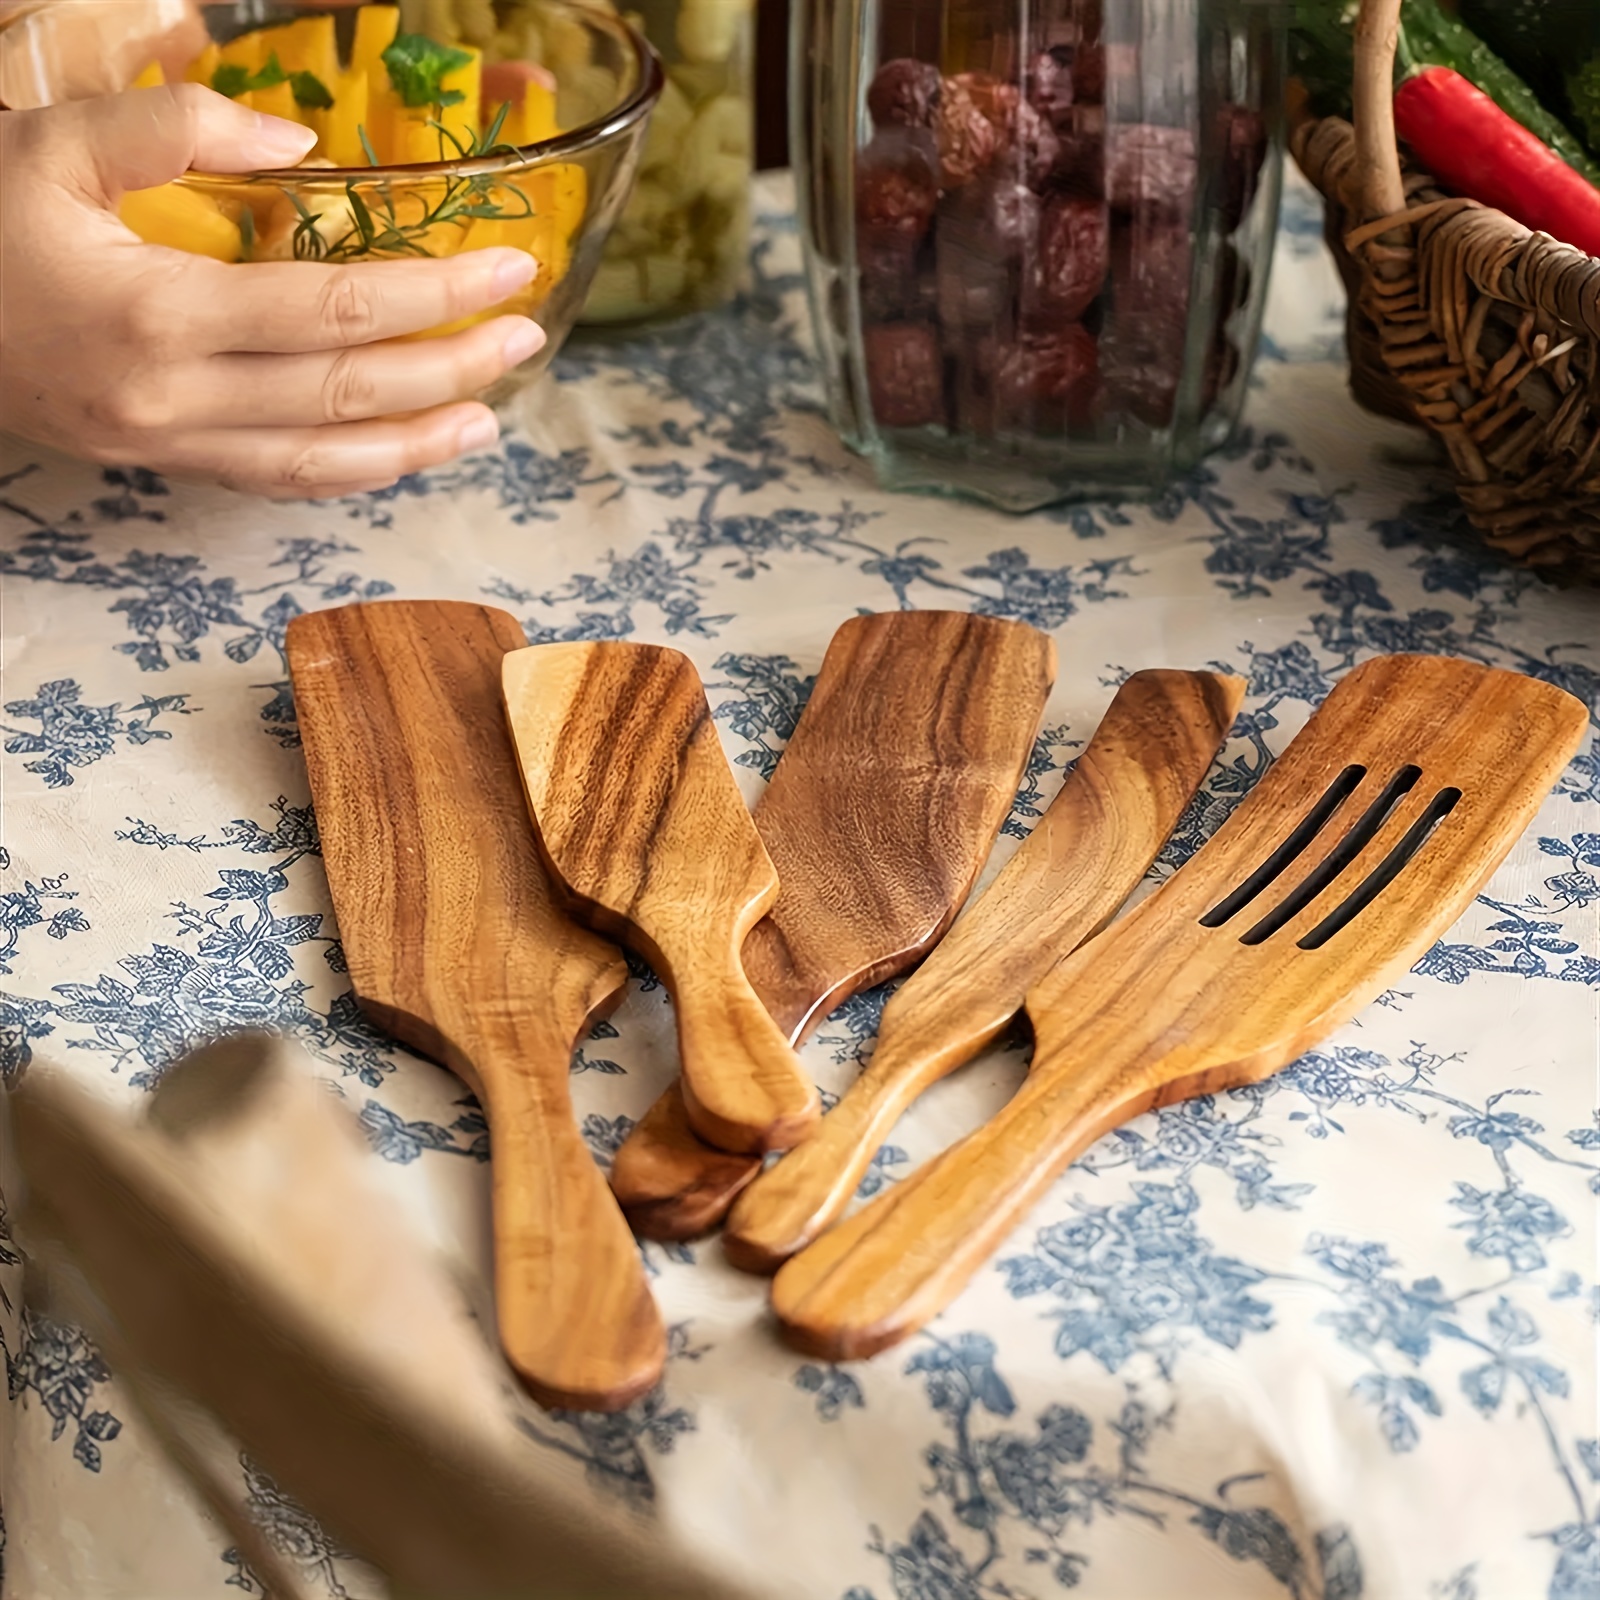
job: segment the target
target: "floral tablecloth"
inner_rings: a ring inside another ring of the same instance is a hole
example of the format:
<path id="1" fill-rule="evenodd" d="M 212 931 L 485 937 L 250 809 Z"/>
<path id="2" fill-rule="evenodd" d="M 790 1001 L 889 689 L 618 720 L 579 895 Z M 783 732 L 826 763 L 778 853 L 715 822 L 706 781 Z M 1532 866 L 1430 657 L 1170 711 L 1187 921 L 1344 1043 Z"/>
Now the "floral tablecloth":
<path id="1" fill-rule="evenodd" d="M 1459 515 L 1422 444 L 1354 409 L 1340 368 L 1339 291 L 1310 193 L 1291 183 L 1266 340 L 1244 435 L 1152 505 L 1078 507 L 1021 519 L 877 491 L 816 409 L 789 189 L 765 179 L 750 292 L 731 311 L 651 338 L 569 351 L 496 450 L 366 499 L 318 506 L 267 506 L 5 447 L 0 464 L 0 571 L 5 577 L 0 1042 L 8 1075 L 45 1056 L 134 1101 L 178 1053 L 223 1028 L 276 1024 L 308 1044 L 394 1177 L 471 1262 L 483 1261 L 484 1123 L 460 1085 L 363 1026 L 343 975 L 282 655 L 285 622 L 299 611 L 385 594 L 491 599 L 519 616 L 533 640 L 631 636 L 672 642 L 695 657 L 748 795 L 770 774 L 832 630 L 859 609 L 966 607 L 1048 628 L 1060 645 L 1061 679 L 998 859 L 1028 832 L 1124 675 L 1145 665 L 1220 666 L 1249 677 L 1247 709 L 1158 872 L 1192 852 L 1348 666 L 1392 649 L 1454 653 L 1556 680 L 1600 709 L 1599 602 L 1485 563 L 1459 540 Z M 543 1417 L 531 1444 L 585 1463 L 597 1495 L 628 1497 L 712 1548 L 756 1537 L 769 1572 L 821 1571 L 816 1600 L 1191 1596 L 1196 1600 L 1568 1600 L 1600 1594 L 1596 1192 L 1600 1190 L 1600 741 L 1575 763 L 1512 858 L 1456 929 L 1357 1023 L 1268 1084 L 1144 1116 L 1091 1150 L 926 1335 L 865 1365 L 826 1368 L 786 1353 L 763 1320 L 764 1287 L 728 1269 L 716 1244 L 646 1251 L 674 1350 L 661 1391 L 617 1418 Z M 16 1251 L 1 1237 L 8 1394 L 4 1469 L 8 1600 L 150 1596 L 138 1575 L 159 1546 L 165 1599 L 262 1592 L 248 1563 L 161 1456 L 87 1337 L 25 1305 Z M 582 1047 L 573 1081 L 585 1133 L 602 1163 L 672 1070 L 665 996 L 641 969 L 626 1006 Z M 998 1051 L 934 1093 L 879 1154 L 865 1188 L 889 1184 L 1001 1100 L 1023 1070 L 1016 1049 Z M 376 1596 L 376 1581 L 250 1460 L 240 1460 L 239 1494 L 313 1594 Z M 805 1051 L 822 1083 L 837 1091 L 872 1044 L 880 993 L 849 1004 Z"/>

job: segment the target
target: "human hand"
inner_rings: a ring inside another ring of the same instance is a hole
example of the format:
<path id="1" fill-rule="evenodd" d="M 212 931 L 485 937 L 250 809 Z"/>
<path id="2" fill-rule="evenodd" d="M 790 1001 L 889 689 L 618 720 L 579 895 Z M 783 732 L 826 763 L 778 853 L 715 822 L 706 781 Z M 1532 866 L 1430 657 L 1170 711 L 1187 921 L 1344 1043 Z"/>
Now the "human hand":
<path id="1" fill-rule="evenodd" d="M 487 248 L 450 258 L 330 265 L 310 262 L 226 264 L 143 242 L 120 223 L 115 210 L 123 192 L 170 181 L 188 168 L 231 174 L 289 166 L 303 157 L 314 136 L 301 126 L 255 113 L 198 85 L 183 84 L 26 111 L 0 111 L 0 422 L 15 434 L 109 465 L 134 466 L 280 498 L 330 497 L 371 489 L 494 442 L 499 429 L 488 406 L 464 401 L 541 347 L 544 333 L 526 317 L 503 315 L 451 335 L 414 342 L 384 343 L 493 307 L 532 281 L 537 263 L 523 251 Z"/>

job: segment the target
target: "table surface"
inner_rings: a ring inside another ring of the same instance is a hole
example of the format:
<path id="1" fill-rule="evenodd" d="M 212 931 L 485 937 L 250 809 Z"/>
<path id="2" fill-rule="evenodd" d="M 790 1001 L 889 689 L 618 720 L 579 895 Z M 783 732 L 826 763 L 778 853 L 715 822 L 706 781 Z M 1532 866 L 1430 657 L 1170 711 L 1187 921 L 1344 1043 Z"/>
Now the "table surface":
<path id="1" fill-rule="evenodd" d="M 1394 649 L 1456 654 L 1549 677 L 1600 708 L 1595 596 L 1560 592 L 1476 557 L 1433 459 L 1412 435 L 1356 411 L 1339 365 L 1341 296 L 1309 191 L 1290 182 L 1263 357 L 1240 440 L 1150 505 L 1073 507 L 1017 520 L 962 504 L 882 494 L 833 436 L 815 401 L 790 190 L 763 178 L 751 292 L 726 313 L 631 343 L 567 354 L 496 450 L 366 499 L 320 506 L 269 506 L 6 447 L 0 459 L 0 573 L 5 574 L 0 1040 L 8 1073 L 43 1055 L 133 1103 L 190 1044 L 228 1027 L 276 1023 L 310 1045 L 400 1191 L 481 1272 L 486 1142 L 481 1116 L 456 1082 L 365 1028 L 342 976 L 281 647 L 296 612 L 376 596 L 483 598 L 512 610 L 534 640 L 625 637 L 672 642 L 696 659 L 747 795 L 768 776 L 833 629 L 858 610 L 954 606 L 1027 621 L 1055 635 L 1062 669 L 1036 755 L 991 872 L 1045 806 L 1124 675 L 1140 667 L 1216 665 L 1249 677 L 1246 711 L 1156 875 L 1189 854 L 1352 663 Z M 1600 742 L 1591 742 L 1486 893 L 1410 977 L 1324 1046 L 1267 1084 L 1143 1116 L 1089 1151 L 927 1333 L 863 1366 L 821 1367 L 783 1350 L 763 1321 L 763 1286 L 728 1269 L 717 1245 L 645 1249 L 674 1350 L 661 1391 L 618 1418 L 543 1418 L 537 1444 L 584 1464 L 598 1494 L 631 1498 L 705 1545 L 816 1573 L 818 1600 L 988 1600 L 1029 1596 L 1496 1600 L 1600 1594 L 1596 1200 L 1600 1187 Z M 5 1462 L 8 1598 L 146 1596 L 155 1550 L 172 1600 L 261 1589 L 216 1522 L 173 1477 L 97 1353 L 75 1329 L 23 1308 L 17 1256 L 0 1241 L 10 1405 Z M 674 1067 L 664 993 L 641 974 L 623 1009 L 582 1047 L 572 1081 L 585 1133 L 602 1163 Z M 865 1188 L 888 1185 L 1001 1103 L 1023 1070 L 1016 1049 L 998 1050 L 928 1097 L 880 1153 Z M 268 1478 L 241 1460 L 238 1492 L 314 1594 L 376 1596 L 382 1589 Z M 804 1051 L 823 1085 L 838 1091 L 870 1047 L 882 994 L 848 1004 Z"/>

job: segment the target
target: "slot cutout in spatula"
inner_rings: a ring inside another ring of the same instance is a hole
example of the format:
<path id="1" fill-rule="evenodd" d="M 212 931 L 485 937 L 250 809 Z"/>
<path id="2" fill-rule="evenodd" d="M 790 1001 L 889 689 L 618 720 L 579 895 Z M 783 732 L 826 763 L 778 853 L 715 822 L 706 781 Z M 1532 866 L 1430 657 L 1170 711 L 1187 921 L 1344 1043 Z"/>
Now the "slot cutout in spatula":
<path id="1" fill-rule="evenodd" d="M 1519 838 L 1588 730 L 1588 708 L 1567 693 L 1530 677 L 1451 659 L 1395 655 L 1354 668 L 1211 841 L 1138 909 L 1047 975 L 1026 999 L 1036 1041 L 1031 1073 L 1013 1100 L 988 1123 L 791 1259 L 774 1280 L 773 1303 L 786 1338 L 808 1353 L 836 1360 L 865 1356 L 902 1340 L 945 1307 L 1073 1158 L 1097 1138 L 1143 1110 L 1261 1080 L 1309 1049 L 1404 973 L 1466 909 Z M 1252 925 L 1241 913 L 1291 874 L 1295 883 Z"/>

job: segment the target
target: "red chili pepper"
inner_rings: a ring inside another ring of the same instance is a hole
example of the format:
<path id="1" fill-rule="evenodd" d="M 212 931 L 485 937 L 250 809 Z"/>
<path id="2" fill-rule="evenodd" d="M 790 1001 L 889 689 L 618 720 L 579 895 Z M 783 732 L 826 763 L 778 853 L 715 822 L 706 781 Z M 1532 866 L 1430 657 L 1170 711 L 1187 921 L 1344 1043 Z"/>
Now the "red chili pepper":
<path id="1" fill-rule="evenodd" d="M 1397 131 L 1425 169 L 1448 190 L 1500 210 L 1522 224 L 1600 258 L 1600 191 L 1466 79 L 1448 68 L 1432 66 L 1408 78 L 1396 89 L 1394 104 Z"/>

